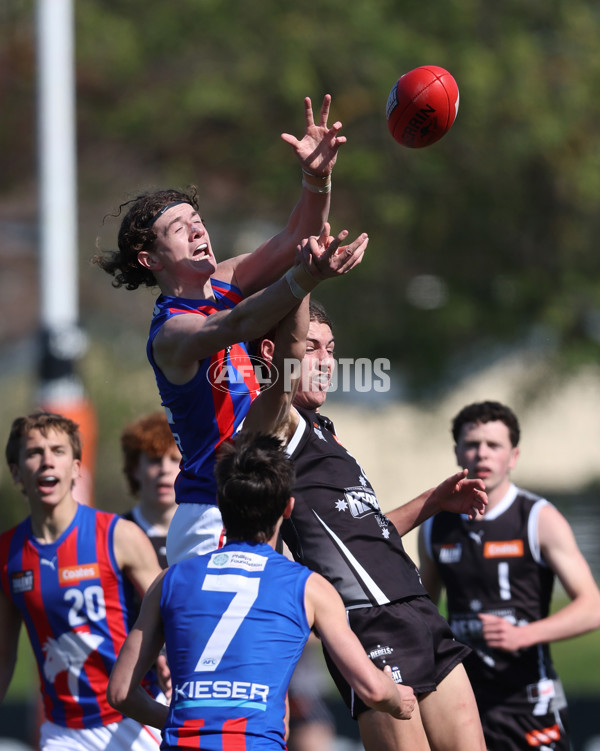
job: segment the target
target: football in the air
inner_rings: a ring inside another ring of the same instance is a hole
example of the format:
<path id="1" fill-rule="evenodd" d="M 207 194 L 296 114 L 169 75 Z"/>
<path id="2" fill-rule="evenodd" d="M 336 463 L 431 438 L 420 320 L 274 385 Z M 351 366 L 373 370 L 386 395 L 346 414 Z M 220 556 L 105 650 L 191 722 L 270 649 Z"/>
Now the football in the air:
<path id="1" fill-rule="evenodd" d="M 396 141 L 404 146 L 411 148 L 422 148 L 432 144 L 444 136 L 455 121 L 459 105 L 459 90 L 454 78 L 446 69 L 432 65 L 424 65 L 416 68 L 404 74 L 397 80 L 392 88 L 387 101 L 386 116 L 389 130 Z"/>

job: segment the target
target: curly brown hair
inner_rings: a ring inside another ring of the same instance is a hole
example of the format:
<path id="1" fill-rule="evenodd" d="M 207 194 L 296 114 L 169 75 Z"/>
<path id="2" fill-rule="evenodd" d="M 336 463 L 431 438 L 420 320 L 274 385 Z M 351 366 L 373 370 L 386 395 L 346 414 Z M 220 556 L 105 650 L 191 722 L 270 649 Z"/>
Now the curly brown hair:
<path id="1" fill-rule="evenodd" d="M 118 251 L 107 251 L 94 255 L 91 260 L 114 278 L 112 285 L 117 288 L 124 286 L 128 290 L 134 290 L 141 286 L 151 287 L 156 286 L 157 282 L 152 272 L 138 264 L 138 252 L 151 250 L 157 236 L 152 227 L 152 221 L 161 209 L 171 203 L 179 201 L 189 203 L 198 211 L 199 207 L 196 186 L 191 186 L 187 192 L 175 189 L 169 189 L 145 193 L 121 204 L 115 216 L 120 216 L 125 208 L 129 207 L 122 221 L 118 236 Z"/>
<path id="2" fill-rule="evenodd" d="M 132 494 L 137 496 L 140 486 L 135 476 L 135 472 L 138 466 L 141 453 L 144 452 L 153 458 L 163 457 L 167 452 L 177 448 L 167 418 L 163 412 L 155 412 L 141 417 L 125 426 L 121 434 L 121 445 L 124 463 L 123 470 Z"/>

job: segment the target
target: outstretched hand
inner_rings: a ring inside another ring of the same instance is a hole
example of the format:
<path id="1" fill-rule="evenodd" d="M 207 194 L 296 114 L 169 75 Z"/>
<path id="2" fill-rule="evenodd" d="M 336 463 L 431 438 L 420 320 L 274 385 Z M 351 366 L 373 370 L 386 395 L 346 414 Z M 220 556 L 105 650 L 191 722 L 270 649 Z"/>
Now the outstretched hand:
<path id="1" fill-rule="evenodd" d="M 483 514 L 488 501 L 484 483 L 481 479 L 468 479 L 466 475 L 468 471 L 464 469 L 448 478 L 438 485 L 432 492 L 436 502 L 441 510 L 462 514 L 467 514 L 469 519 L 473 520 L 478 513 Z"/>
<path id="2" fill-rule="evenodd" d="M 310 275 L 315 279 L 322 280 L 345 274 L 361 262 L 369 240 L 367 233 L 362 233 L 352 242 L 346 245 L 340 245 L 349 235 L 348 230 L 343 230 L 335 238 L 330 233 L 330 225 L 326 222 L 320 235 L 309 237 L 303 240 L 298 249 L 299 253 L 298 263 L 302 263 Z"/>
<path id="3" fill-rule="evenodd" d="M 331 97 L 328 93 L 324 98 L 320 114 L 320 119 L 318 125 L 314 121 L 311 99 L 307 96 L 304 101 L 306 126 L 304 137 L 300 140 L 291 134 L 282 133 L 281 138 L 292 146 L 303 168 L 314 175 L 325 176 L 330 174 L 336 161 L 339 147 L 346 142 L 346 136 L 338 136 L 343 124 L 337 120 L 330 128 L 327 124 L 331 101 Z"/>

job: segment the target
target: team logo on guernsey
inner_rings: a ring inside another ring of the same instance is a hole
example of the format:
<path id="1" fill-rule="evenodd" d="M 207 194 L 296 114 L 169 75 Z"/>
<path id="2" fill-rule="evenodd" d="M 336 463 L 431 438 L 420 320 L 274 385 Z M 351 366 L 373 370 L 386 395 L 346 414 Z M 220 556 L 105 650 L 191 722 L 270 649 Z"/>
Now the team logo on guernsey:
<path id="1" fill-rule="evenodd" d="M 385 646 L 377 645 L 377 647 L 369 652 L 369 656 L 371 660 L 382 657 L 388 656 L 393 653 L 393 649 L 389 646 Z"/>
<path id="2" fill-rule="evenodd" d="M 457 563 L 461 560 L 462 552 L 462 546 L 461 542 L 456 544 L 448 544 L 440 546 L 439 555 L 439 562 L 445 564 Z"/>
<path id="3" fill-rule="evenodd" d="M 104 637 L 86 632 L 72 632 L 62 633 L 57 639 L 49 636 L 42 648 L 45 654 L 43 669 L 45 679 L 54 684 L 57 677 L 61 672 L 67 671 L 67 682 L 69 691 L 76 701 L 79 697 L 79 676 L 88 657 L 104 641 Z"/>
<path id="4" fill-rule="evenodd" d="M 231 552 L 219 552 L 212 555 L 207 565 L 207 568 L 238 568 L 249 572 L 264 571 L 267 561 L 267 557 L 251 553 L 246 553 L 239 551 Z"/>
<path id="5" fill-rule="evenodd" d="M 358 487 L 354 488 L 346 488 L 344 494 L 344 499 L 338 499 L 336 502 L 336 507 L 340 512 L 349 509 L 354 518 L 361 518 L 369 514 L 380 512 L 380 508 L 376 497 L 371 489 L 363 487 Z"/>
<path id="6" fill-rule="evenodd" d="M 11 577 L 11 590 L 13 594 L 19 594 L 33 590 L 34 586 L 33 571 L 30 570 L 13 573 Z"/>
<path id="7" fill-rule="evenodd" d="M 100 578 L 99 566 L 98 563 L 90 563 L 64 567 L 59 567 L 58 574 L 60 586 L 70 586 L 78 583 L 84 580 L 96 579 Z"/>
<path id="8" fill-rule="evenodd" d="M 524 547 L 523 540 L 519 539 L 514 540 L 500 541 L 490 541 L 485 543 L 483 551 L 484 558 L 495 558 L 518 557 L 522 557 L 524 554 Z"/>

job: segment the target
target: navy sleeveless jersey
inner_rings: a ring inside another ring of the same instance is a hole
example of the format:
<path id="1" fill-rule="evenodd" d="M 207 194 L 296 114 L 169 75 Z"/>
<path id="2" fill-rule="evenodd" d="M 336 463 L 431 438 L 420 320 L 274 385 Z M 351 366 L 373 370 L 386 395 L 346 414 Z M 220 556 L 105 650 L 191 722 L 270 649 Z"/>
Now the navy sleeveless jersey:
<path id="1" fill-rule="evenodd" d="M 163 580 L 160 606 L 173 688 L 173 696 L 167 721 L 163 731 L 163 748 L 199 748 L 203 751 L 255 751 L 285 749 L 284 730 L 285 696 L 292 673 L 310 633 L 304 606 L 305 585 L 311 571 L 281 556 L 265 543 L 230 542 L 217 552 L 182 560 L 169 568 Z"/>
<path id="2" fill-rule="evenodd" d="M 216 504 L 216 482 L 214 476 L 215 457 L 220 444 L 231 437 L 247 413 L 251 402 L 258 394 L 260 389 L 245 344 L 235 344 L 200 361 L 198 373 L 189 381 L 181 385 L 172 384 L 164 375 L 156 363 L 152 353 L 152 344 L 158 332 L 167 320 L 177 315 L 194 314 L 206 317 L 216 312 L 233 308 L 242 298 L 239 289 L 227 283 L 211 280 L 215 300 L 195 300 L 161 295 L 156 301 L 147 344 L 147 356 L 153 368 L 158 388 L 174 438 L 182 454 L 180 472 L 175 484 L 177 503 Z"/>
<path id="3" fill-rule="evenodd" d="M 59 725 L 74 728 L 90 728 L 121 720 L 123 715 L 110 707 L 105 696 L 109 675 L 129 629 L 132 611 L 129 582 L 124 580 L 114 557 L 113 546 L 114 528 L 119 516 L 80 505 L 72 522 L 56 542 L 45 545 L 33 537 L 30 517 L 0 536 L 0 583 L 3 591 L 20 611 L 37 661 L 46 718 Z"/>
<path id="4" fill-rule="evenodd" d="M 416 567 L 404 550 L 401 538 L 394 526 L 382 512 L 373 489 L 360 465 L 337 440 L 330 420 L 316 412 L 299 409 L 301 419 L 295 434 L 286 449 L 294 462 L 297 475 L 293 490 L 295 504 L 291 519 L 284 520 L 281 529 L 282 536 L 296 560 L 326 577 L 339 592 L 347 609 L 385 604 L 414 596 L 426 595 Z"/>
<path id="5" fill-rule="evenodd" d="M 483 639 L 479 613 L 490 613 L 505 618 L 514 625 L 525 624 L 545 618 L 549 612 L 554 575 L 541 556 L 537 534 L 538 515 L 546 500 L 513 485 L 500 504 L 480 519 L 471 521 L 465 516 L 442 511 L 424 524 L 425 543 L 430 557 L 434 560 L 447 591 L 449 621 L 457 639 L 473 647 L 474 653 L 466 664 L 471 682 L 484 684 L 487 691 L 512 696 L 515 702 L 527 699 L 525 693 L 543 692 L 547 686 L 548 699 L 553 691 L 550 685 L 557 677 L 551 661 L 548 645 L 539 645 L 513 653 L 488 648 Z M 533 702 L 537 697 L 532 694 L 527 701 Z M 544 695 L 538 698 L 544 704 Z"/>

